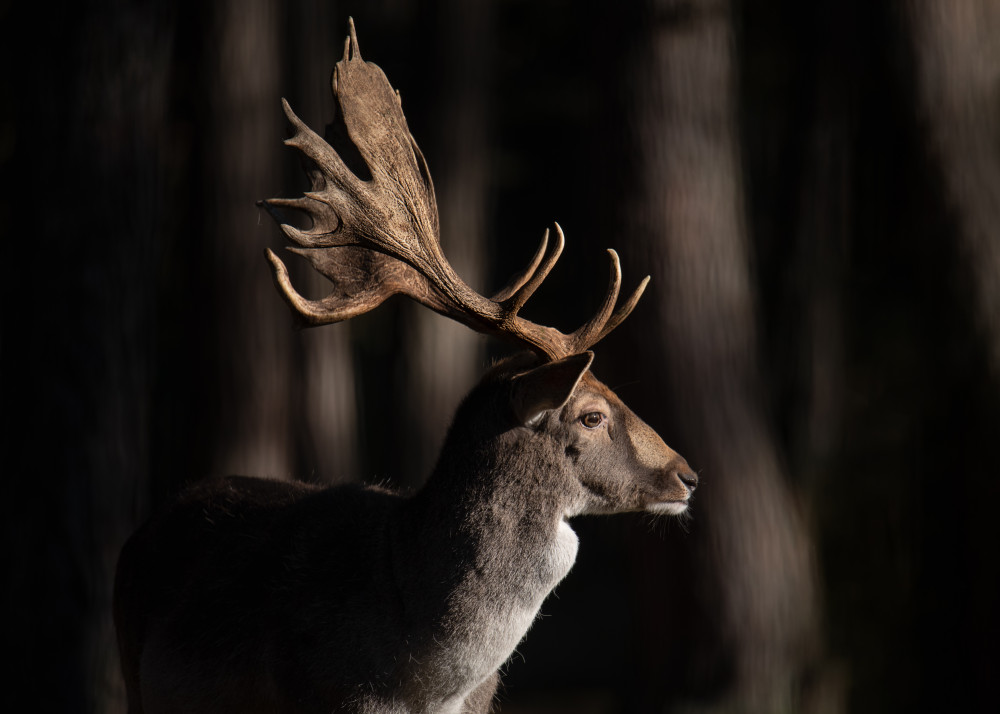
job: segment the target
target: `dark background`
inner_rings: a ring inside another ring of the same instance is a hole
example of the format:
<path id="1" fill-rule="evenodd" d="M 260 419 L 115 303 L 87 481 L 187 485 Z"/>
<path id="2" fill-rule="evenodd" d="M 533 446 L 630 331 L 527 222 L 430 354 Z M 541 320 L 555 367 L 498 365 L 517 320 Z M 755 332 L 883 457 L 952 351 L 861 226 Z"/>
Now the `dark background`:
<path id="1" fill-rule="evenodd" d="M 109 609 L 116 554 L 130 531 L 190 481 L 227 471 L 329 482 L 360 479 L 416 488 L 430 467 L 454 406 L 501 347 L 396 300 L 348 324 L 295 333 L 261 253 L 283 241 L 255 200 L 296 194 L 305 187 L 280 109 L 282 95 L 317 129 L 333 116 L 328 81 L 353 14 L 363 55 L 387 71 L 436 178 L 444 248 L 461 276 L 484 293 L 495 289 L 529 257 L 546 226 L 558 219 L 569 241 L 560 265 L 525 311 L 531 319 L 569 329 L 592 313 L 606 281 L 605 247 L 622 254 L 625 290 L 649 272 L 653 283 L 632 317 L 599 347 L 595 371 L 702 474 L 692 520 L 677 522 L 627 516 L 577 521 L 581 556 L 506 669 L 503 712 L 786 712 L 987 711 L 999 659 L 995 452 L 1000 420 L 1000 8 L 988 0 L 653 1 L 628 3 L 558 0 L 452 0 L 99 2 L 0 5 L 3 45 L 0 169 L 2 419 L 6 674 L 4 711 L 124 711 Z M 295 264 L 294 284 L 321 296 L 322 283 Z"/>

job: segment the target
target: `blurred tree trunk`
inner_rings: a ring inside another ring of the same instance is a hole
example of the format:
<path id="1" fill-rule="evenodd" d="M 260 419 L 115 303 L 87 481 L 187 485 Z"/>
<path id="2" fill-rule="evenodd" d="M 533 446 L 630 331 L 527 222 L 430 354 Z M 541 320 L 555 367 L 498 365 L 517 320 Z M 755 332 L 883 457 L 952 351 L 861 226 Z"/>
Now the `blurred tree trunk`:
<path id="1" fill-rule="evenodd" d="M 1000 636 L 1000 619 L 997 615 L 1000 585 L 993 549 L 983 544 L 995 541 L 995 505 L 998 494 L 995 442 L 1000 422 L 1000 188 L 1000 4 L 992 0 L 911 0 L 904 4 L 903 29 L 911 41 L 917 92 L 917 112 L 935 178 L 935 194 L 949 220 L 937 238 L 944 243 L 957 242 L 958 310 L 949 310 L 943 330 L 935 330 L 933 320 L 921 319 L 921 329 L 928 329 L 935 352 L 944 341 L 953 366 L 948 374 L 939 370 L 928 377 L 952 402 L 937 403 L 924 417 L 934 425 L 933 436 L 941 469 L 926 475 L 926 512 L 937 514 L 941 504 L 936 488 L 942 470 L 962 474 L 954 485 L 949 484 L 949 498 L 955 502 L 946 527 L 921 526 L 925 545 L 927 587 L 919 589 L 922 620 L 915 625 L 921 634 L 920 664 L 928 676 L 919 693 L 938 708 L 986 711 L 995 706 L 995 673 L 1000 661 L 996 644 Z M 947 329 L 963 320 L 959 311 L 973 315 L 978 335 L 950 337 Z M 928 291 L 935 303 L 947 300 L 938 290 L 939 266 L 935 267 Z M 962 678 L 961 693 L 940 683 Z M 956 601 L 962 603 L 953 617 L 943 617 Z M 973 382 L 980 369 L 984 377 Z"/>
<path id="2" fill-rule="evenodd" d="M 906 4 L 916 62 L 918 92 L 931 143 L 931 151 L 943 176 L 948 202 L 957 219 L 962 254 L 974 289 L 975 309 L 981 329 L 989 347 L 993 377 L 1000 383 L 1000 214 L 1000 100 L 1000 4 L 992 0 L 963 0 L 955 3 L 942 0 L 910 0 Z"/>
<path id="3" fill-rule="evenodd" d="M 642 711 L 659 709 L 666 698 L 669 710 L 684 711 L 699 699 L 708 711 L 781 712 L 801 709 L 803 678 L 816 653 L 818 621 L 817 598 L 811 536 L 789 484 L 771 425 L 759 373 L 756 306 L 744 212 L 740 153 L 736 127 L 737 87 L 733 58 L 732 10 L 727 2 L 697 0 L 685 3 L 653 2 L 648 7 L 644 41 L 634 58 L 634 126 L 638 167 L 631 252 L 647 262 L 653 275 L 652 309 L 660 329 L 650 332 L 641 354 L 653 362 L 643 371 L 660 376 L 655 394 L 670 413 L 669 439 L 701 474 L 691 537 L 682 543 L 665 601 L 647 602 L 643 615 L 647 676 L 661 671 L 662 688 L 649 694 Z M 645 572 L 662 570 L 664 544 L 650 540 L 646 546 Z"/>
<path id="4" fill-rule="evenodd" d="M 4 29 L 45 28 L 45 43 L 1 42 L 19 50 L 17 59 L 5 63 L 15 79 L 18 102 L 4 128 L 13 143 L 17 171 L 12 232 L 8 236 L 8 267 L 31 265 L 35 270 L 12 269 L 3 283 L 4 445 L 5 563 L 4 604 L 8 607 L 3 640 L 17 649 L 0 704 L 3 711 L 123 711 L 124 696 L 111 617 L 111 587 L 119 548 L 148 504 L 152 413 L 151 390 L 157 365 L 156 340 L 157 270 L 171 207 L 164 199 L 163 179 L 171 160 L 168 138 L 162 130 L 168 113 L 176 11 L 169 2 L 147 3 L 139 10 L 123 2 L 107 1 L 74 8 L 25 7 L 3 18 Z"/>
<path id="5" fill-rule="evenodd" d="M 489 90 L 491 2 L 468 3 L 461 0 L 443 0 L 435 5 L 434 40 L 421 46 L 421 61 L 436 67 L 416 89 L 437 100 L 424 102 L 433 107 L 431 131 L 415 138 L 427 153 L 440 211 L 441 241 L 446 257 L 464 281 L 486 295 L 490 289 L 485 283 L 487 194 L 489 171 Z M 406 455 L 400 477 L 403 486 L 418 487 L 432 470 L 455 408 L 480 376 L 484 352 L 483 337 L 416 304 L 406 304 L 403 309 L 405 387 L 398 397 L 405 420 L 398 432 Z M 403 109 L 407 111 L 407 96 L 403 95 Z"/>
<path id="6" fill-rule="evenodd" d="M 358 449 L 357 396 L 349 324 L 299 331 L 294 342 L 301 347 L 298 363 L 297 395 L 293 437 L 298 445 L 295 475 L 299 478 L 329 483 L 361 479 Z M 282 95 L 288 97 L 298 116 L 321 133 L 323 125 L 333 120 L 335 108 L 331 88 L 331 71 L 342 56 L 343 45 L 337 38 L 346 37 L 347 27 L 330 3 L 319 0 L 302 0 L 289 6 L 286 59 L 289 69 L 282 83 Z M 301 259 L 287 260 L 303 295 L 325 296 L 330 290 L 330 283 Z M 284 173 L 285 182 L 276 181 L 268 195 L 295 194 L 305 185 L 305 178 L 299 169 L 297 152 L 286 149 L 282 156 L 285 166 L 295 164 L 293 171 Z M 292 343 L 293 335 L 289 328 L 283 339 Z M 273 138 L 269 145 L 273 152 L 280 150 Z M 270 113 L 280 113 L 280 107 L 275 104 Z M 280 300 L 275 292 L 268 297 Z M 292 325 L 290 316 L 285 323 Z"/>
<path id="7" fill-rule="evenodd" d="M 211 266 L 211 286 L 204 302 L 214 329 L 215 373 L 208 396 L 217 430 L 211 472 L 290 477 L 294 469 L 294 444 L 291 437 L 292 351 L 286 308 L 274 298 L 260 252 L 273 228 L 254 207 L 254 200 L 270 196 L 282 174 L 276 140 L 284 135 L 283 119 L 273 103 L 280 94 L 281 57 L 279 4 L 276 0 L 225 1 L 206 8 L 206 46 L 204 71 L 207 77 L 207 105 L 202 172 L 205 177 L 205 226 L 206 256 Z"/>
<path id="8" fill-rule="evenodd" d="M 85 269 L 104 276 L 95 282 L 98 312 L 95 327 L 94 373 L 83 377 L 89 384 L 83 459 L 68 474 L 87 483 L 87 531 L 72 539 L 78 557 L 89 558 L 85 654 L 86 708 L 97 712 L 123 710 L 124 697 L 111 612 L 112 586 L 119 548 L 134 526 L 133 517 L 148 504 L 152 374 L 156 364 L 151 316 L 155 314 L 157 249 L 163 242 L 164 211 L 169 210 L 162 197 L 160 180 L 170 152 L 159 130 L 168 114 L 170 65 L 172 59 L 175 12 L 165 3 L 142 12 L 130 13 L 115 7 L 110 13 L 92 13 L 80 35 L 89 39 L 76 86 L 81 100 L 76 150 L 95 170 L 102 189 L 88 193 L 104 197 L 105 206 L 88 206 L 92 227 L 76 237 L 102 242 L 106 254 Z M 84 485 L 79 482 L 68 487 L 70 493 Z"/>

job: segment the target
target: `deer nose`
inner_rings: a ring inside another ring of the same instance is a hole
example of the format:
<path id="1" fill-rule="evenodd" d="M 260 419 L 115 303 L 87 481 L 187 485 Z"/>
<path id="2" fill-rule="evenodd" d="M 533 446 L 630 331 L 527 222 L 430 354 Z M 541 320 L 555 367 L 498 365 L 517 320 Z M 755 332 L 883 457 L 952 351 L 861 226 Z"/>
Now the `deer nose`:
<path id="1" fill-rule="evenodd" d="M 698 483 L 698 476 L 692 471 L 686 468 L 682 468 L 675 471 L 675 473 L 678 478 L 690 492 L 694 491 Z"/>

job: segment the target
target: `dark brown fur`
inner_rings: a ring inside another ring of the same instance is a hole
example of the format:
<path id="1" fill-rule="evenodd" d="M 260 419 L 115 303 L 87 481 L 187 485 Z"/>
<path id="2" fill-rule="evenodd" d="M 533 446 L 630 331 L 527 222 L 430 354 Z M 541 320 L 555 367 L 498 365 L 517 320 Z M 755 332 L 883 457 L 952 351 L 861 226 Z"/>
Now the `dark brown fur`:
<path id="1" fill-rule="evenodd" d="M 545 407 L 529 427 L 516 412 L 533 401 L 519 391 L 530 383 L 523 373 L 537 358 L 518 357 L 491 372 L 460 407 L 438 464 L 425 487 L 409 500 L 379 488 L 356 486 L 324 488 L 235 476 L 194 487 L 167 513 L 142 527 L 124 547 L 117 575 L 115 613 L 131 714 L 167 712 L 381 712 L 448 711 L 462 698 L 461 712 L 487 712 L 497 683 L 497 668 L 508 657 L 545 596 L 569 568 L 576 551 L 562 553 L 570 532 L 563 520 L 577 511 L 607 512 L 647 508 L 651 502 L 685 502 L 696 478 L 681 458 L 660 442 L 636 448 L 628 436 L 642 422 L 586 371 L 589 355 L 527 370 L 536 402 Z M 606 435 L 580 428 L 578 411 L 596 399 L 610 405 Z"/>

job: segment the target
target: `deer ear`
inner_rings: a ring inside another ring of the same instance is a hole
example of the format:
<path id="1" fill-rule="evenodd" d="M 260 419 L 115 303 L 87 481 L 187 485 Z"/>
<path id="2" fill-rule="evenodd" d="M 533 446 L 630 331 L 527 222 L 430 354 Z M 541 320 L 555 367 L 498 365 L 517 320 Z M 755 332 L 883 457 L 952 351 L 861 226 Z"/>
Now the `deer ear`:
<path id="1" fill-rule="evenodd" d="M 532 426 L 537 423 L 545 411 L 560 408 L 569 400 L 576 386 L 592 362 L 595 353 L 587 351 L 582 353 L 547 363 L 516 376 L 513 381 L 512 406 L 516 417 L 521 425 Z"/>

